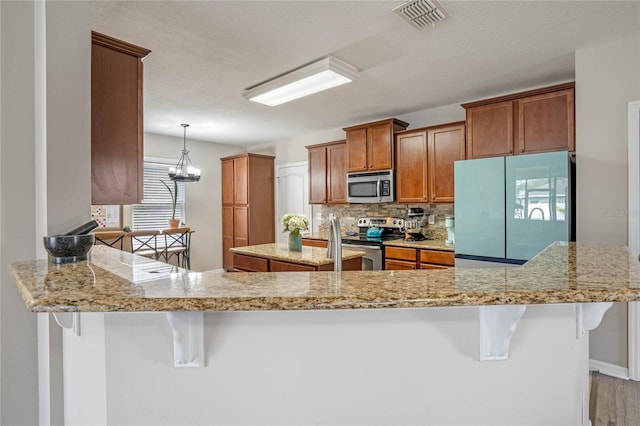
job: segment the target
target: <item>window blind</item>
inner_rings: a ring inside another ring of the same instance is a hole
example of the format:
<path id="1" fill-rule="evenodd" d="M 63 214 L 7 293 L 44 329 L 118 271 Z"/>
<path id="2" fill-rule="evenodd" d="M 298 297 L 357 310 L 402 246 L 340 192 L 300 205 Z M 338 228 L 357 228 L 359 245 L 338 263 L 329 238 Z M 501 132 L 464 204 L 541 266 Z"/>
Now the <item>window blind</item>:
<path id="1" fill-rule="evenodd" d="M 167 228 L 168 224 L 168 219 L 171 218 L 172 208 L 172 203 L 171 196 L 169 192 L 162 182 L 164 181 L 173 191 L 174 187 L 174 182 L 170 180 L 167 174 L 168 167 L 175 165 L 171 160 L 157 159 L 145 159 L 143 169 L 143 199 L 141 204 L 132 205 L 132 230 L 158 230 Z M 184 222 L 185 218 L 185 189 L 184 182 L 178 182 L 178 197 L 176 207 L 176 218 Z"/>

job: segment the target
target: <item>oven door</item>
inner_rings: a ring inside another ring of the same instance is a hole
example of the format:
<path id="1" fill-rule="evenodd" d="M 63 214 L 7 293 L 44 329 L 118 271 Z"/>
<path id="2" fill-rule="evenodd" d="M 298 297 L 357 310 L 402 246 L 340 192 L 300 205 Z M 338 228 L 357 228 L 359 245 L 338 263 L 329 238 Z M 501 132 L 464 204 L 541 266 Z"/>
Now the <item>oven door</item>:
<path id="1" fill-rule="evenodd" d="M 361 251 L 365 252 L 365 256 L 362 259 L 362 270 L 382 270 L 382 250 L 380 246 L 373 246 L 369 245 L 357 244 L 343 243 L 342 246 L 343 249 L 348 249 L 357 251 Z"/>

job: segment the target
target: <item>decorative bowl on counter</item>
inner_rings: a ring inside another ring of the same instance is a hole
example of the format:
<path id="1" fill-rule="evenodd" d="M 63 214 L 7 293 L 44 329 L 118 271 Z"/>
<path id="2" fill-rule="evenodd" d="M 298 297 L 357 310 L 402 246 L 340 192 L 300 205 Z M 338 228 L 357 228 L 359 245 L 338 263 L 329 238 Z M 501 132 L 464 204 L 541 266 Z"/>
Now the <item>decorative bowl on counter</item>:
<path id="1" fill-rule="evenodd" d="M 96 237 L 92 234 L 83 234 L 81 235 L 66 235 L 46 236 L 43 238 L 44 246 L 49 255 L 49 260 L 56 264 L 60 264 L 87 260 L 89 251 L 92 249 Z"/>

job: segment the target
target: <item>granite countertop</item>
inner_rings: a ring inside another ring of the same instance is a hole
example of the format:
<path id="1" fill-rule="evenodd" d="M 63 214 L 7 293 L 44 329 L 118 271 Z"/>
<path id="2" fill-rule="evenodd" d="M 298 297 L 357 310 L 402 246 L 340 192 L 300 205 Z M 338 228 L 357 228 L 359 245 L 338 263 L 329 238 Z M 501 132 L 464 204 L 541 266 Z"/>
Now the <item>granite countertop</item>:
<path id="1" fill-rule="evenodd" d="M 55 265 L 46 260 L 15 262 L 10 267 L 27 308 L 34 312 L 224 311 L 344 309 L 566 303 L 640 300 L 640 273 L 625 247 L 568 243 L 554 243 L 522 267 L 479 269 L 454 268 L 443 270 L 251 273 L 193 272 L 105 246 L 93 246 L 90 262 Z"/>
<path id="2" fill-rule="evenodd" d="M 288 244 L 280 243 L 265 244 L 232 248 L 230 249 L 233 253 L 294 263 L 315 266 L 327 265 L 334 263 L 332 259 L 326 257 L 327 249 L 323 248 L 303 246 L 301 252 L 289 251 Z M 363 257 L 366 253 L 361 251 L 342 249 L 342 261 Z"/>

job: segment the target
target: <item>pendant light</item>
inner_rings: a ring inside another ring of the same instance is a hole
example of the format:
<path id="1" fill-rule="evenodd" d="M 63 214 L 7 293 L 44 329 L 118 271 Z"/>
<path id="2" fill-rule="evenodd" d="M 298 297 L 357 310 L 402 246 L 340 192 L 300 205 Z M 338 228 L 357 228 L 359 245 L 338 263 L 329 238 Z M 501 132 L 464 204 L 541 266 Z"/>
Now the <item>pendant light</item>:
<path id="1" fill-rule="evenodd" d="M 170 179 L 174 181 L 191 182 L 195 182 L 200 180 L 201 170 L 194 167 L 189 157 L 189 152 L 186 148 L 186 130 L 189 124 L 180 124 L 184 129 L 183 149 L 182 154 L 175 167 L 170 167 L 168 173 Z"/>

